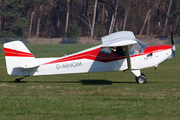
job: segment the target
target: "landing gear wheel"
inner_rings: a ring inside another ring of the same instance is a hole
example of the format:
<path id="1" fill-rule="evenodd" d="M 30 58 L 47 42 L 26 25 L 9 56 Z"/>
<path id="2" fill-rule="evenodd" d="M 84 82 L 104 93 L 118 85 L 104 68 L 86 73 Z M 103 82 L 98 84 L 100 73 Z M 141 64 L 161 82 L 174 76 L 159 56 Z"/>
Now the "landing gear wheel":
<path id="1" fill-rule="evenodd" d="M 146 78 L 146 76 L 142 73 L 140 74 Z"/>
<path id="2" fill-rule="evenodd" d="M 136 77 L 136 82 L 140 84 L 145 84 L 146 82 L 146 76 L 145 75 L 141 73 L 142 74 L 138 77 Z"/>
<path id="3" fill-rule="evenodd" d="M 20 79 L 16 78 L 18 79 L 15 79 L 15 82 L 18 83 L 20 82 Z"/>

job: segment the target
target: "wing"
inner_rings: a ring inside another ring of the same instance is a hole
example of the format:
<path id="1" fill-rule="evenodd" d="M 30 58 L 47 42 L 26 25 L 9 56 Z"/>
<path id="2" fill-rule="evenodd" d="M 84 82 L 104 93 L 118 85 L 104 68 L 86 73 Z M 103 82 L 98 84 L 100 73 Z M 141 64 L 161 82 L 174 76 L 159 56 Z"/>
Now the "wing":
<path id="1" fill-rule="evenodd" d="M 103 47 L 113 47 L 122 46 L 126 46 L 132 44 L 137 43 L 136 39 L 133 33 L 134 32 L 126 31 L 120 31 L 122 32 L 118 32 L 102 37 L 101 40 L 102 38 Z"/>
<path id="2" fill-rule="evenodd" d="M 120 31 L 122 32 L 118 32 L 105 36 L 106 37 L 102 37 L 102 43 L 103 47 L 113 47 L 124 46 L 127 60 L 128 68 L 129 69 L 131 69 L 131 61 L 129 51 L 129 47 L 127 46 L 133 44 L 137 43 L 136 39 L 133 33 L 134 32 L 126 31 Z"/>

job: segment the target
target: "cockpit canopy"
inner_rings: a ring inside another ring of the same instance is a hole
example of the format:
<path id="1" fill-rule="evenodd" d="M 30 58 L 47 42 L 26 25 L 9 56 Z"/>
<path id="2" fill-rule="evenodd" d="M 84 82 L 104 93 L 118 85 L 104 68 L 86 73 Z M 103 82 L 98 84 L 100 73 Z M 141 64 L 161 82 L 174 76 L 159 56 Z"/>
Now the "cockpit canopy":
<path id="1" fill-rule="evenodd" d="M 128 44 L 130 54 L 131 56 L 134 55 L 142 54 L 147 47 L 147 45 L 140 41 L 136 39 L 137 43 L 136 43 L 129 45 Z M 111 54 L 114 52 L 116 55 L 125 56 L 125 50 L 123 46 L 118 46 L 120 47 L 104 47 L 100 49 L 101 54 L 102 53 Z"/>
<path id="2" fill-rule="evenodd" d="M 147 45 L 140 41 L 136 39 L 137 43 L 129 45 L 130 55 L 137 55 L 143 53 L 144 51 L 147 47 Z"/>

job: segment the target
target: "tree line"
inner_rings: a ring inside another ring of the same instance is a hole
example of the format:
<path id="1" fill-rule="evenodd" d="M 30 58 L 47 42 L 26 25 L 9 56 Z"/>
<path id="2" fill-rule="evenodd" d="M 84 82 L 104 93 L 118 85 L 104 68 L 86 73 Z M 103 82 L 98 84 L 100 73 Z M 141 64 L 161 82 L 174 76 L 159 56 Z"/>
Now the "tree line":
<path id="1" fill-rule="evenodd" d="M 179 23 L 180 5 L 180 0 L 0 0 L 0 38 L 7 37 L 52 37 L 56 38 L 61 37 L 72 37 L 87 36 L 91 38 L 99 38 L 105 35 L 112 33 L 116 31 L 133 31 L 137 35 L 156 35 L 165 36 L 169 35 L 169 26 L 172 25 L 173 27 L 174 34 L 178 35 L 180 34 Z"/>

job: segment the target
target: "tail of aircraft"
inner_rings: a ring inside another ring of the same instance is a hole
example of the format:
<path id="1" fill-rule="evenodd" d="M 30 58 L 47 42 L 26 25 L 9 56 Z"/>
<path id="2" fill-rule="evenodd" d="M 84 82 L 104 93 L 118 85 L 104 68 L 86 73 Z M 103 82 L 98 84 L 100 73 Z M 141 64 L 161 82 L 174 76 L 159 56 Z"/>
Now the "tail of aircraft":
<path id="1" fill-rule="evenodd" d="M 4 50 L 6 63 L 7 71 L 9 75 L 13 75 L 26 76 L 27 74 L 28 73 L 24 73 L 24 69 L 27 69 L 37 67 L 39 66 L 39 64 L 37 60 L 35 58 L 27 48 L 21 41 L 12 41 L 14 42 L 5 43 L 4 46 Z"/>

